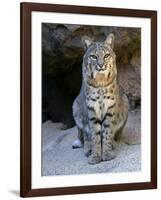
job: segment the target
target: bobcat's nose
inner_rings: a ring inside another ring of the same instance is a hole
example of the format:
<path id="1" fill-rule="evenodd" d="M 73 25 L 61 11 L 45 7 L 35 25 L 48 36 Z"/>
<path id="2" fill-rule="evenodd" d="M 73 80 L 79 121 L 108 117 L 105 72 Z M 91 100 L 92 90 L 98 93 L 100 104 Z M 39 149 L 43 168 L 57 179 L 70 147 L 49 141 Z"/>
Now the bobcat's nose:
<path id="1" fill-rule="evenodd" d="M 102 68 L 104 64 L 103 60 L 98 60 L 98 64 L 97 62 L 99 68 Z"/>
<path id="2" fill-rule="evenodd" d="M 101 60 L 98 60 L 96 69 L 99 71 L 104 71 L 105 69 L 104 61 L 100 59 Z"/>
<path id="3" fill-rule="evenodd" d="M 99 69 L 103 69 L 103 64 L 100 65 L 99 63 L 98 67 Z"/>
<path id="4" fill-rule="evenodd" d="M 99 71 L 104 70 L 104 63 L 103 59 L 99 59 L 97 62 L 97 70 Z"/>

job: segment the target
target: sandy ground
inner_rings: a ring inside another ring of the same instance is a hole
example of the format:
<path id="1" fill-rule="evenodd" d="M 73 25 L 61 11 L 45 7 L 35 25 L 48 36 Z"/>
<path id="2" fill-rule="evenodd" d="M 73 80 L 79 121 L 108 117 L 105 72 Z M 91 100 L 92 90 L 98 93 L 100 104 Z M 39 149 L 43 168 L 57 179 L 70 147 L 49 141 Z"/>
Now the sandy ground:
<path id="1" fill-rule="evenodd" d="M 115 150 L 116 152 L 116 158 L 113 160 L 104 162 L 94 165 L 89 165 L 87 161 L 87 157 L 85 156 L 82 148 L 78 149 L 72 149 L 72 142 L 76 139 L 77 135 L 77 131 L 76 126 L 70 129 L 64 130 L 63 124 L 59 123 L 53 123 L 50 121 L 48 121 L 43 124 L 42 153 L 42 176 L 57 175 L 83 174 L 95 173 L 122 172 L 141 171 L 141 145 L 137 144 L 138 145 L 128 145 L 122 142 L 119 142 Z"/>

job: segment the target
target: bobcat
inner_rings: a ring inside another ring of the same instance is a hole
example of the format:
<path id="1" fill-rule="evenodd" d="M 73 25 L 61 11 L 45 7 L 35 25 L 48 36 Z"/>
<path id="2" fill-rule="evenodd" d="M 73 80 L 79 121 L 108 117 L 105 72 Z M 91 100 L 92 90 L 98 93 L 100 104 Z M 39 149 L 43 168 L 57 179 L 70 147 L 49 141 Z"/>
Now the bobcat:
<path id="1" fill-rule="evenodd" d="M 83 78 L 82 85 L 80 93 L 76 98 L 73 104 L 73 114 L 76 125 L 78 129 L 78 139 L 73 143 L 72 148 L 78 148 L 84 146 L 84 152 L 88 159 L 88 164 L 95 164 L 101 161 L 105 161 L 113 159 L 115 156 L 112 150 L 113 150 L 114 141 L 116 134 L 122 130 L 126 122 L 128 115 L 128 100 L 126 96 L 119 89 L 117 82 L 116 56 L 113 50 L 114 42 L 114 34 L 109 34 L 104 42 L 92 42 L 90 38 L 86 37 L 83 40 L 86 47 L 86 51 L 83 58 L 83 64 L 82 68 Z"/>

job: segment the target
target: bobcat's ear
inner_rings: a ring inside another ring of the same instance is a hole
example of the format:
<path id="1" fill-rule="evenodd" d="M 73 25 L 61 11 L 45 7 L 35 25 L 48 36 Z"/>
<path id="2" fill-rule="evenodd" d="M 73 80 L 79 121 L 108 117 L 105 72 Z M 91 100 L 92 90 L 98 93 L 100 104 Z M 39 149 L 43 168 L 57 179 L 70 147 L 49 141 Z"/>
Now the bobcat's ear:
<path id="1" fill-rule="evenodd" d="M 104 43 L 105 45 L 106 46 L 110 46 L 113 50 L 114 44 L 114 34 L 112 33 L 110 33 L 107 37 Z"/>
<path id="2" fill-rule="evenodd" d="M 87 47 L 89 46 L 94 42 L 91 40 L 92 39 L 87 36 L 83 36 L 85 37 L 82 37 L 82 42 L 85 49 L 89 48 Z"/>

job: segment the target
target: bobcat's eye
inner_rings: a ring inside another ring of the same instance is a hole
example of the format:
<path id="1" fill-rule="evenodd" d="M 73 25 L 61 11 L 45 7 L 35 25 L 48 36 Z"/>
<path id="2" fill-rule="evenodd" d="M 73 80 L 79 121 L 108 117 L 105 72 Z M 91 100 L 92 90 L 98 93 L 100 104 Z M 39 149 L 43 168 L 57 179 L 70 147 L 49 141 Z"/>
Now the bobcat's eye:
<path id="1" fill-rule="evenodd" d="M 107 59 L 110 55 L 111 54 L 105 54 L 104 59 Z"/>
<path id="2" fill-rule="evenodd" d="M 96 61 L 97 57 L 96 55 L 90 55 L 90 59 L 91 57 L 94 61 L 95 59 Z"/>

